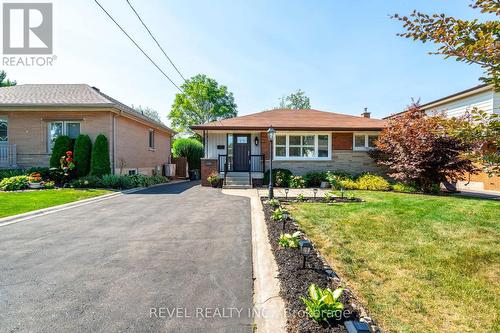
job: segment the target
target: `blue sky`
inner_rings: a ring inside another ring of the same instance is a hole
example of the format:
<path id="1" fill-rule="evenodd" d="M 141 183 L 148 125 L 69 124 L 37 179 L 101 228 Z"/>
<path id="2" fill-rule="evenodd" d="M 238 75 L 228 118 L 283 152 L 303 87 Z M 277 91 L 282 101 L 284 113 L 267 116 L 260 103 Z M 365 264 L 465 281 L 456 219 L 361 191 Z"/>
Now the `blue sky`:
<path id="1" fill-rule="evenodd" d="M 421 98 L 423 103 L 476 85 L 483 71 L 478 67 L 426 54 L 436 46 L 422 44 L 395 36 L 402 30 L 400 23 L 387 17 L 392 13 L 409 14 L 414 8 L 428 13 L 441 12 L 463 18 L 473 18 L 479 15 L 477 11 L 468 7 L 469 1 L 464 0 L 390 1 L 343 1 L 269 0 L 236 1 L 222 0 L 212 1 L 178 0 L 148 1 L 130 0 L 185 76 L 205 73 L 228 87 L 234 94 L 240 115 L 268 109 L 278 104 L 278 98 L 300 88 L 311 98 L 312 107 L 321 110 L 357 115 L 367 106 L 373 117 L 382 117 L 401 110 L 410 102 L 410 97 Z M 54 49 L 57 59 L 53 67 L 3 67 L 11 78 L 21 83 L 87 83 L 98 87 L 104 92 L 128 104 L 149 106 L 158 110 L 165 121 L 177 91 L 143 56 L 105 15 L 93 0 L 54 0 Z M 124 0 L 99 0 L 179 85 L 182 82 L 144 30 Z"/>

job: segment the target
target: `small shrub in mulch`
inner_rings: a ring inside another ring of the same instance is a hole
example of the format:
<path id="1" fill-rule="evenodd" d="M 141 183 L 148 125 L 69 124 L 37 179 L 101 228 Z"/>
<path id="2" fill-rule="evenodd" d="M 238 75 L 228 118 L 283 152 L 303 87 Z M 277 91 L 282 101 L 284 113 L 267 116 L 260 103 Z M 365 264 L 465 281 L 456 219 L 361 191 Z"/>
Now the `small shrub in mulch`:
<path id="1" fill-rule="evenodd" d="M 357 320 L 361 317 L 360 310 L 364 308 L 356 299 L 349 289 L 345 289 L 340 299 L 344 306 L 343 316 L 338 320 L 333 319 L 327 323 L 317 323 L 307 315 L 305 303 L 299 297 L 307 297 L 308 287 L 313 283 L 322 288 L 345 288 L 340 280 L 315 249 L 312 250 L 306 261 L 306 269 L 302 269 L 303 257 L 298 248 L 284 248 L 279 246 L 278 239 L 282 233 L 292 234 L 297 231 L 301 231 L 298 225 L 290 220 L 286 222 L 284 232 L 282 228 L 282 221 L 275 222 L 271 218 L 274 208 L 267 203 L 267 198 L 261 198 L 263 204 L 269 239 L 278 268 L 278 276 L 281 285 L 280 294 L 284 301 L 287 313 L 287 332 L 323 332 L 335 333 L 347 331 L 342 322 L 349 320 Z M 325 202 L 324 198 L 305 198 L 306 202 Z"/>

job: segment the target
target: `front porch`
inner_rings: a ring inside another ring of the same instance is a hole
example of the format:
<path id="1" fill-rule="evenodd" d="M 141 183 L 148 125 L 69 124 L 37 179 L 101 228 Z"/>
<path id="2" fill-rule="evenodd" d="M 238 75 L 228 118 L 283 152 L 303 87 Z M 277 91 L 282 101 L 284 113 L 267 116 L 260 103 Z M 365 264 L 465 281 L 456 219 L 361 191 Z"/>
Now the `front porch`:
<path id="1" fill-rule="evenodd" d="M 5 143 L 0 142 L 0 168 L 13 168 L 17 167 L 17 151 L 16 146 L 15 144 L 11 144 Z"/>

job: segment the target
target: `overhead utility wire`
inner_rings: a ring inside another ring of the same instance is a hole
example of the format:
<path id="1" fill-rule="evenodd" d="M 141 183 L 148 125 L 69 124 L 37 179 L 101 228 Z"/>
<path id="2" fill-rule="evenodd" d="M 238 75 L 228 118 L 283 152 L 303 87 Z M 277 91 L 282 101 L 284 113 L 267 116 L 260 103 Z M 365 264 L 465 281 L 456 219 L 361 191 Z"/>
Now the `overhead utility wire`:
<path id="1" fill-rule="evenodd" d="M 183 94 L 183 90 L 160 68 L 151 58 L 138 44 L 121 26 L 111 15 L 99 2 L 98 0 L 94 0 L 97 4 L 106 14 L 119 28 L 132 42 L 143 54 L 170 82 Z"/>
<path id="2" fill-rule="evenodd" d="M 180 71 L 171 59 L 155 37 L 150 30 L 141 17 L 130 2 L 129 0 L 126 0 L 129 6 L 133 11 L 139 20 L 160 49 L 164 55 L 177 72 L 182 78 L 185 82 L 186 80 L 185 78 Z"/>

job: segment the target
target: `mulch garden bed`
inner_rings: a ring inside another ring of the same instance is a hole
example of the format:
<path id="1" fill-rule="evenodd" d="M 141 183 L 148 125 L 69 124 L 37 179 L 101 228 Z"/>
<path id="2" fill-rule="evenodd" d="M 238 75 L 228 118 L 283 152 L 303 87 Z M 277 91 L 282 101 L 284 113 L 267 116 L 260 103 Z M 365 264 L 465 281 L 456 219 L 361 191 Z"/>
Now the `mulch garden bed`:
<path id="1" fill-rule="evenodd" d="M 301 231 L 301 238 L 305 238 L 304 233 L 294 221 L 289 219 L 286 223 L 284 232 L 282 229 L 283 223 L 270 220 L 274 208 L 267 204 L 267 198 L 261 197 L 268 231 L 268 236 L 278 268 L 278 276 L 281 285 L 280 294 L 285 303 L 287 318 L 287 331 L 296 333 L 317 332 L 327 333 L 348 332 L 342 322 L 349 320 L 358 320 L 363 317 L 370 321 L 364 308 L 351 292 L 317 251 L 313 248 L 305 263 L 307 268 L 303 269 L 303 257 L 298 248 L 283 248 L 278 245 L 278 239 L 282 233 L 288 233 L 292 234 L 296 231 Z M 333 321 L 329 323 L 318 324 L 307 315 L 306 307 L 300 297 L 307 297 L 308 287 L 313 283 L 322 288 L 345 288 L 340 300 L 345 305 L 342 319 Z M 305 198 L 299 202 L 322 202 L 326 204 L 324 198 Z M 294 197 L 288 200 L 280 199 L 282 207 L 284 202 L 297 202 Z M 352 200 L 345 200 L 352 203 Z"/>

